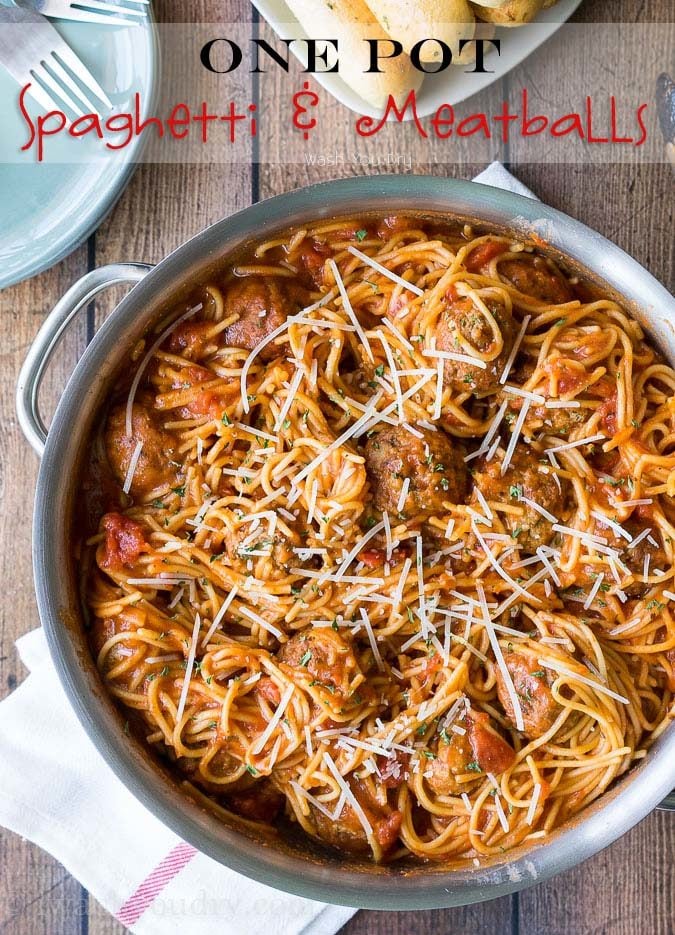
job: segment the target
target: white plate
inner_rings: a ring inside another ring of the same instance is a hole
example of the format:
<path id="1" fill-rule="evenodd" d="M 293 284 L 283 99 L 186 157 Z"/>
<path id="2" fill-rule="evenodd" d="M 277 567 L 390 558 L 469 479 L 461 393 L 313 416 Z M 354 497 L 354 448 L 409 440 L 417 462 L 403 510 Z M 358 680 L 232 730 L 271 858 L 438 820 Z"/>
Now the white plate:
<path id="1" fill-rule="evenodd" d="M 560 0 L 554 6 L 542 12 L 535 22 L 522 27 L 498 29 L 497 36 L 502 38 L 501 55 L 486 56 L 486 66 L 495 69 L 491 74 L 467 74 L 460 68 L 453 67 L 440 74 L 427 76 L 417 96 L 417 112 L 420 117 L 429 116 L 443 103 L 456 105 L 482 90 L 514 68 L 557 31 L 570 18 L 582 0 Z M 307 37 L 283 0 L 252 0 L 253 4 L 278 35 L 285 38 Z M 341 103 L 357 113 L 378 116 L 378 112 L 368 104 L 337 74 L 315 74 L 316 80 Z M 301 50 L 290 47 L 306 67 Z"/>
<path id="2" fill-rule="evenodd" d="M 27 130 L 16 104 L 19 84 L 0 65 L 0 100 L 11 105 L 0 109 L 0 288 L 16 283 L 52 266 L 71 252 L 97 228 L 127 184 L 145 139 L 139 135 L 123 150 L 112 152 L 102 149 L 98 142 L 61 136 L 47 140 L 45 162 L 37 163 L 33 146 L 28 154 L 20 154 L 20 146 L 27 136 Z M 52 21 L 54 26 L 91 71 L 111 98 L 116 112 L 132 111 L 135 91 L 141 94 L 143 117 L 153 110 L 158 60 L 154 20 L 151 15 L 146 22 L 130 27 L 123 27 L 66 21 Z M 40 109 L 29 97 L 26 102 L 34 120 Z"/>

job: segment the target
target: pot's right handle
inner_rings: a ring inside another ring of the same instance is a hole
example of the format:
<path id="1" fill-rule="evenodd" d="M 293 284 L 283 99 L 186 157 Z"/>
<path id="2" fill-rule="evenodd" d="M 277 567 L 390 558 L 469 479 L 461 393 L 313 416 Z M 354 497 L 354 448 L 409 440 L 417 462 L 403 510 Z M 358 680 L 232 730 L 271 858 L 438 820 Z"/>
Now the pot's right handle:
<path id="1" fill-rule="evenodd" d="M 32 344 L 20 371 L 16 394 L 16 405 L 19 423 L 26 438 L 38 455 L 42 457 L 47 437 L 47 430 L 39 411 L 38 395 L 45 369 L 53 353 L 63 336 L 68 325 L 81 309 L 86 307 L 99 293 L 111 286 L 127 283 L 138 283 L 153 267 L 140 263 L 108 264 L 86 273 L 67 291 L 47 317 Z"/>

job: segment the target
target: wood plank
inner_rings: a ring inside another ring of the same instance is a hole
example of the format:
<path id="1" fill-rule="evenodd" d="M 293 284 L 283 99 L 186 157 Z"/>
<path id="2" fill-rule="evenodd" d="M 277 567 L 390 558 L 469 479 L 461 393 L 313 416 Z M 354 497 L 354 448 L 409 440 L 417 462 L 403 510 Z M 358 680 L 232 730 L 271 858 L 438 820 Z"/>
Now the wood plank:
<path id="1" fill-rule="evenodd" d="M 635 935 L 642 932 L 651 935 L 671 935 L 675 930 L 675 877 L 673 873 L 672 858 L 675 848 L 675 823 L 673 815 L 656 811 L 612 846 L 585 863 L 541 885 L 520 894 L 520 935 Z"/>
<path id="2" fill-rule="evenodd" d="M 0 292 L 0 422 L 3 428 L 0 438 L 0 513 L 3 517 L 3 546 L 0 550 L 0 576 L 11 584 L 0 596 L 0 700 L 27 675 L 14 646 L 16 638 L 40 625 L 34 597 L 31 561 L 32 492 L 37 477 L 38 461 L 19 429 L 14 406 L 15 386 L 20 366 L 39 327 L 56 300 L 88 266 L 86 245 L 52 269 L 30 280 Z M 0 828 L 0 930 L 17 935 L 67 935 L 80 931 L 81 900 L 80 887 L 52 857 L 9 832 Z M 82 321 L 70 329 L 44 381 L 40 397 L 45 418 L 50 415 L 85 343 L 86 323 Z"/>
<path id="3" fill-rule="evenodd" d="M 52 269 L 28 281 L 3 290 L 0 294 L 0 323 L 3 339 L 0 343 L 0 420 L 4 428 L 0 438 L 1 485 L 0 490 L 0 513 L 6 518 L 4 547 L 0 551 L 0 573 L 5 581 L 12 581 L 12 590 L 0 598 L 0 699 L 13 689 L 25 674 L 13 645 L 19 635 L 36 627 L 39 623 L 34 597 L 31 558 L 31 533 L 32 499 L 26 492 L 34 489 L 39 463 L 19 428 L 15 410 L 15 391 L 18 372 L 36 332 L 56 301 L 87 268 L 86 245 Z M 85 344 L 86 322 L 82 319 L 70 328 L 43 381 L 40 398 L 43 415 L 48 419 Z"/>
<path id="4" fill-rule="evenodd" d="M 638 23 L 651 22 L 660 23 L 673 22 L 675 11 L 669 0 L 651 0 L 647 2 L 643 0 L 613 0 L 611 8 L 611 18 L 608 14 L 608 7 L 607 0 L 585 0 L 571 19 L 576 22 L 591 22 L 604 23 L 609 21 L 623 23 Z"/>
<path id="5" fill-rule="evenodd" d="M 511 167 L 516 175 L 543 200 L 589 225 L 621 247 L 642 264 L 668 288 L 672 289 L 675 252 L 673 241 L 673 202 L 667 193 L 672 190 L 672 171 L 669 165 L 628 166 L 592 167 L 577 165 L 560 166 L 555 172 L 549 166 L 537 164 L 518 164 Z"/>
<path id="6" fill-rule="evenodd" d="M 514 897 L 505 897 L 488 902 L 470 906 L 439 910 L 399 912 L 358 912 L 340 931 L 340 935 L 414 935 L 439 935 L 444 932 L 458 935 L 512 935 L 516 913 Z"/>

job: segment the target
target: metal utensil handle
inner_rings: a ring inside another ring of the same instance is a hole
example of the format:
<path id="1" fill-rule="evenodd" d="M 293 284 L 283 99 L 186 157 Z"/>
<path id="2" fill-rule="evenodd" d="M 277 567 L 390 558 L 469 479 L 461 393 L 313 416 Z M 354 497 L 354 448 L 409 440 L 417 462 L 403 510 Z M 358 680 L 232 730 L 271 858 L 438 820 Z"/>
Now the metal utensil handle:
<path id="1" fill-rule="evenodd" d="M 20 371 L 16 394 L 16 407 L 20 426 L 27 440 L 41 458 L 47 438 L 47 430 L 39 411 L 38 396 L 45 369 L 72 319 L 99 293 L 112 286 L 127 283 L 138 283 L 153 267 L 140 263 L 109 264 L 86 273 L 68 290 L 55 306 L 44 322 L 32 344 Z"/>
<path id="2" fill-rule="evenodd" d="M 675 811 L 675 789 L 657 806 L 658 809 L 670 811 Z"/>

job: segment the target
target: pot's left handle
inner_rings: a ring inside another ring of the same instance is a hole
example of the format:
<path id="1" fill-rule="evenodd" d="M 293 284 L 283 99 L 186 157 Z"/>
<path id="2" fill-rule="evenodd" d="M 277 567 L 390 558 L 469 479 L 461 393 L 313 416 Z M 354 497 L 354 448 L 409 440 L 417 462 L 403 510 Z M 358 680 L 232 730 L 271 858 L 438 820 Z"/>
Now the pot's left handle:
<path id="1" fill-rule="evenodd" d="M 41 383 L 47 365 L 71 320 L 101 292 L 111 286 L 127 283 L 135 284 L 145 277 L 152 267 L 141 263 L 109 264 L 86 273 L 67 291 L 47 317 L 32 344 L 20 371 L 17 385 L 16 404 L 19 423 L 26 438 L 39 456 L 43 453 L 48 431 L 40 414 L 38 396 Z"/>

